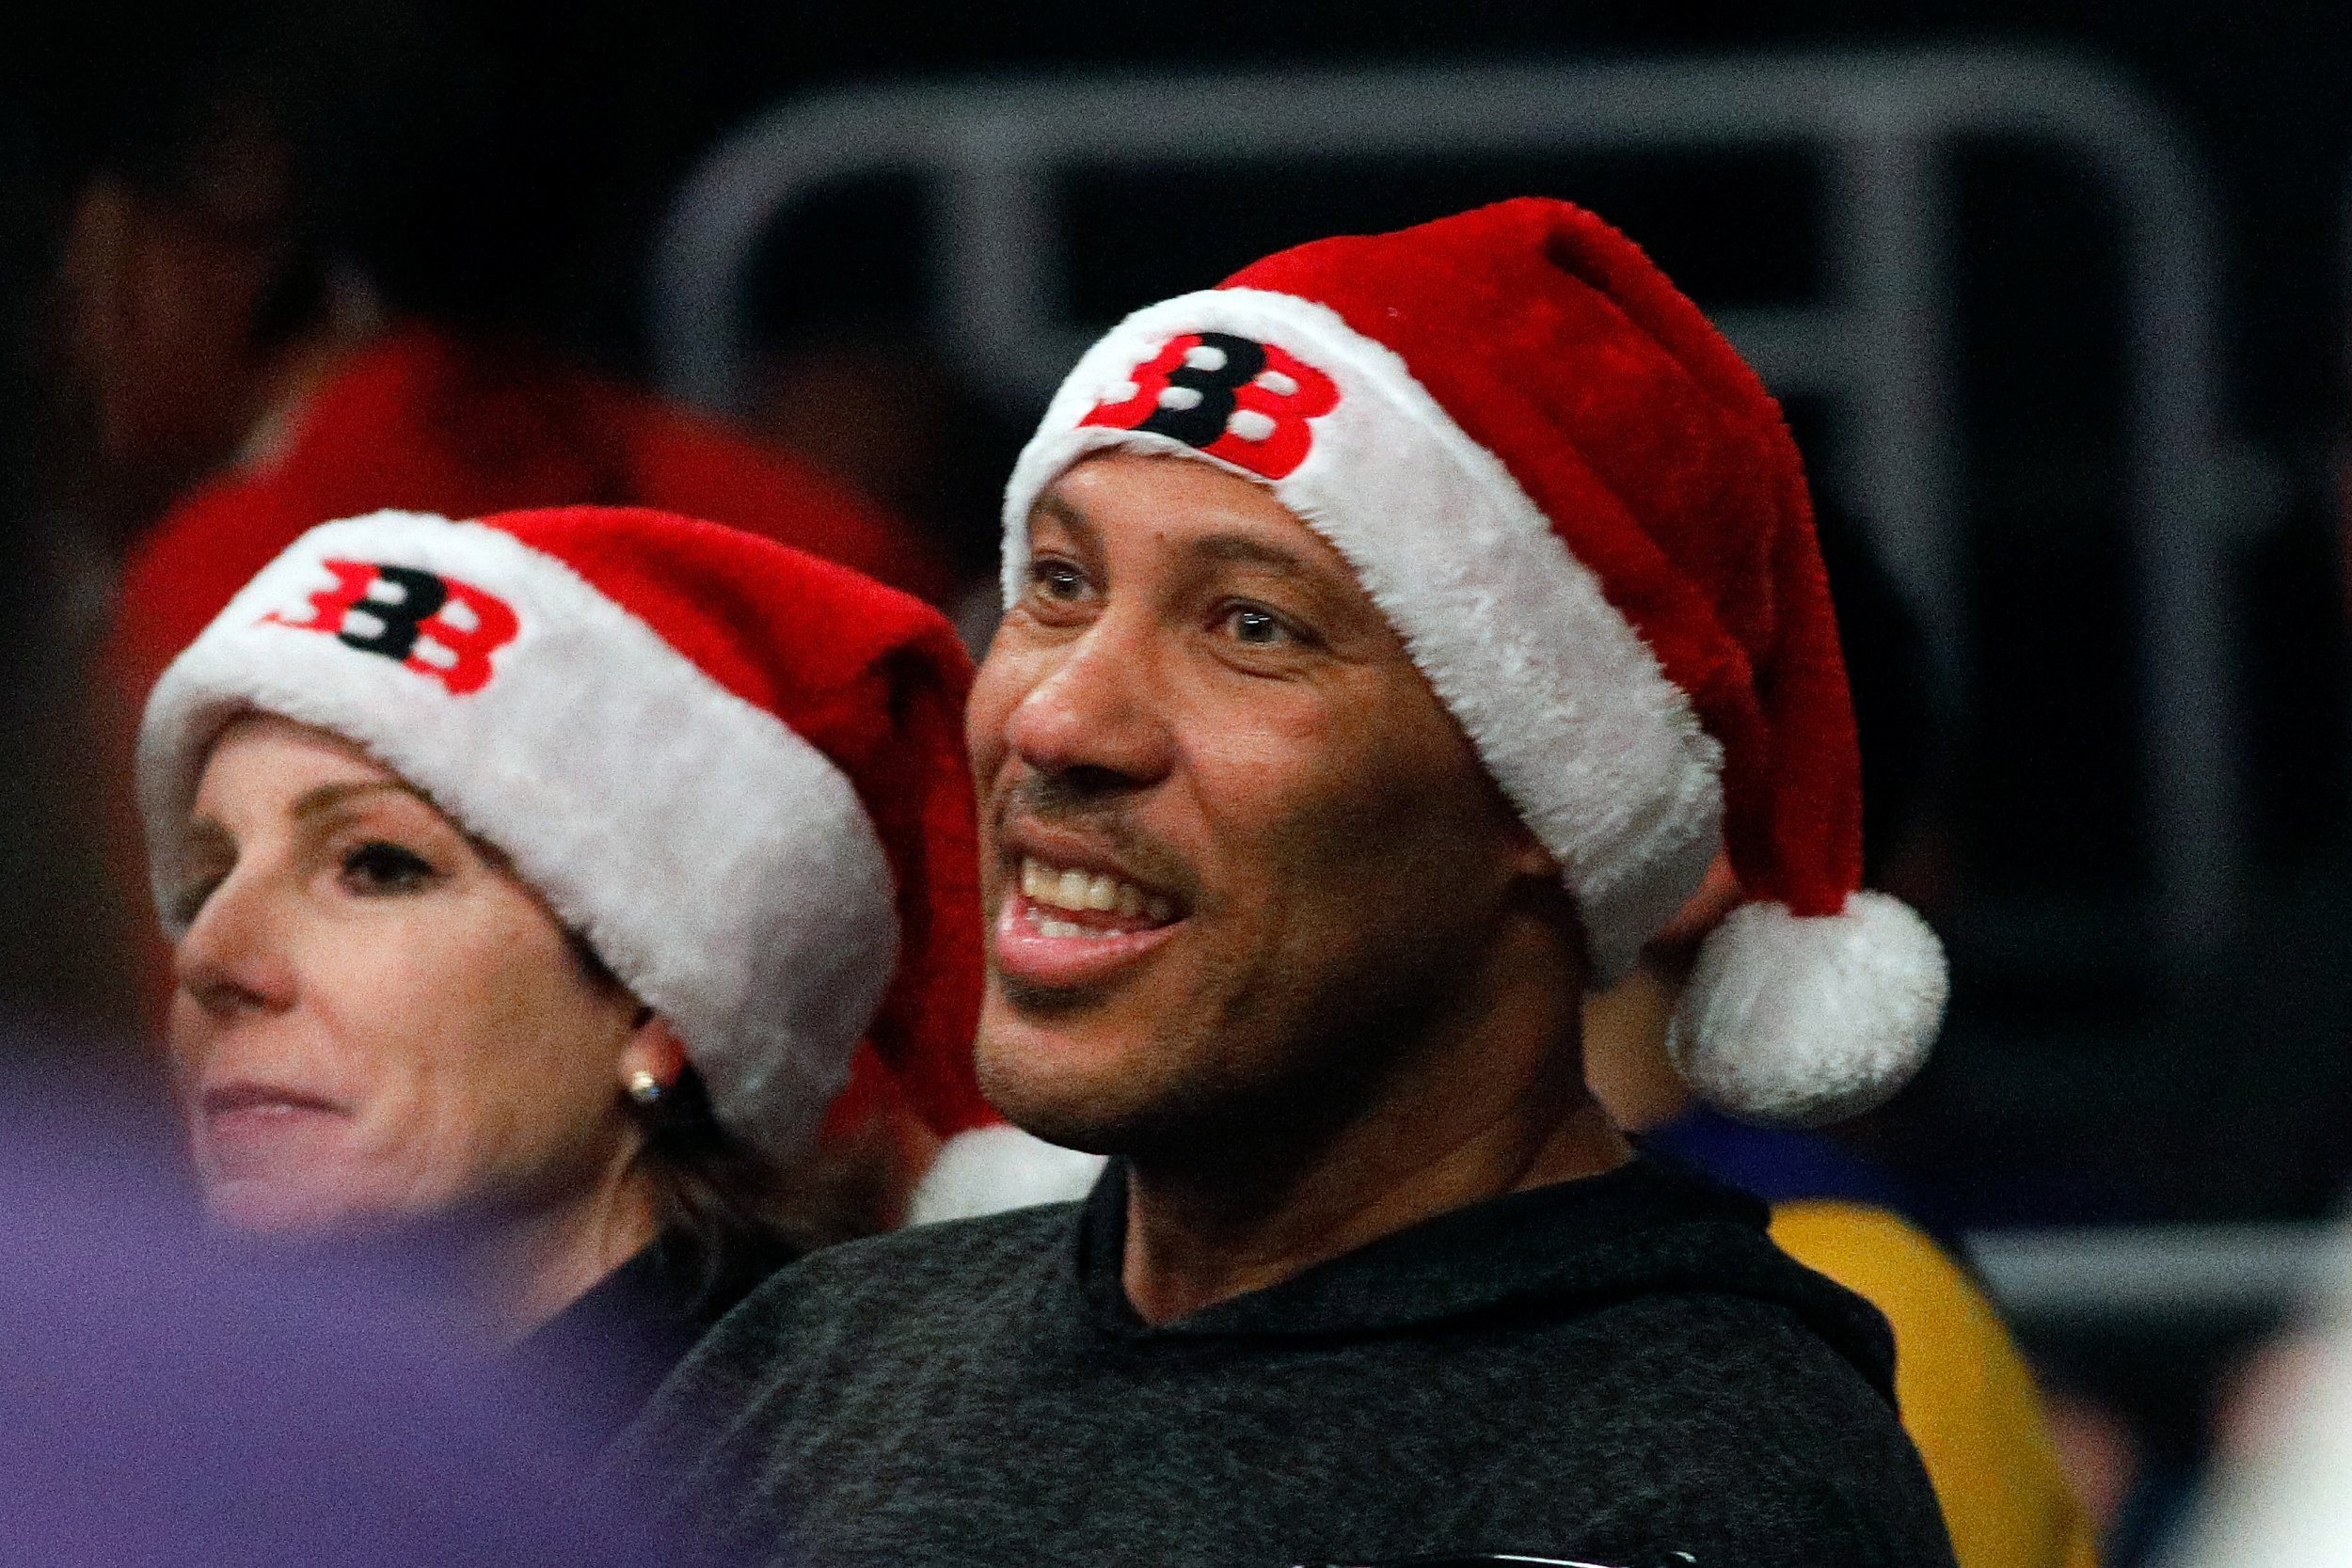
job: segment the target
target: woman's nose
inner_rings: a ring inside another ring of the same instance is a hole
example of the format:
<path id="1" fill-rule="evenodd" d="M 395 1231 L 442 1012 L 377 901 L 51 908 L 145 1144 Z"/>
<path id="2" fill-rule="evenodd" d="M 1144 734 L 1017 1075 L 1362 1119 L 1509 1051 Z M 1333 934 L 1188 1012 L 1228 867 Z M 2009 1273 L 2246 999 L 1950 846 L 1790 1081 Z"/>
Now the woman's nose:
<path id="1" fill-rule="evenodd" d="M 233 874 L 212 891 L 174 950 L 173 967 L 176 986 L 209 1013 L 225 1018 L 241 1012 L 279 1011 L 292 1004 L 296 979 L 270 909 L 275 893 L 266 883 L 241 880 Z"/>
<path id="2" fill-rule="evenodd" d="M 1155 783 L 1169 768 L 1174 751 L 1160 666 L 1148 640 L 1106 616 L 1072 645 L 1065 656 L 1016 705 L 1006 723 L 1005 742 L 1023 762 L 1040 772 L 1065 777 L 1093 776 L 1131 786 Z"/>

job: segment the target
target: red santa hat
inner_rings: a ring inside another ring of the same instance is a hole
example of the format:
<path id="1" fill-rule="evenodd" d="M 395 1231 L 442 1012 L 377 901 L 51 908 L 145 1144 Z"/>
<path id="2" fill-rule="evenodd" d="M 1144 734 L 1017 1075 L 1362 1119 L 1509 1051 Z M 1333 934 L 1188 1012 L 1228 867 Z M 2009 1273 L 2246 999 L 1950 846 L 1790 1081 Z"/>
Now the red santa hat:
<path id="1" fill-rule="evenodd" d="M 1621 978 L 1725 849 L 1747 898 L 1706 939 L 1669 1034 L 1676 1063 L 1699 1095 L 1734 1115 L 1781 1124 L 1830 1121 L 1875 1105 L 1915 1071 L 1939 1027 L 1947 981 L 1940 943 L 1917 915 L 1892 898 L 1860 890 L 1859 771 L 1851 703 L 1800 458 L 1775 403 L 1731 346 L 1630 241 L 1590 214 L 1562 201 L 1524 198 L 1390 234 L 1321 240 L 1257 261 L 1216 287 L 1139 309 L 1090 348 L 1065 382 L 1017 465 L 1005 502 L 1007 598 L 1022 590 L 1028 512 L 1053 480 L 1087 453 L 1120 447 L 1209 461 L 1265 485 L 1347 560 L 1515 807 L 1554 856 L 1581 913 L 1595 983 Z"/>
<path id="2" fill-rule="evenodd" d="M 975 832 L 961 721 L 970 665 L 947 623 L 916 600 L 793 549 L 717 525 L 644 510 L 577 508 L 505 514 L 472 522 L 389 511 L 313 528 L 262 571 L 167 670 L 150 697 L 139 739 L 138 782 L 157 907 L 175 939 L 183 927 L 183 831 L 212 741 L 239 713 L 274 712 L 354 740 L 501 852 L 632 990 L 674 1025 L 723 1125 L 771 1157 L 803 1151 L 844 1081 L 853 1045 L 867 1037 L 911 1105 L 943 1137 L 978 1128 L 1000 1178 L 1018 1180 L 1045 1146 L 1012 1147 L 977 1091 L 969 1057 L 982 973 Z"/>

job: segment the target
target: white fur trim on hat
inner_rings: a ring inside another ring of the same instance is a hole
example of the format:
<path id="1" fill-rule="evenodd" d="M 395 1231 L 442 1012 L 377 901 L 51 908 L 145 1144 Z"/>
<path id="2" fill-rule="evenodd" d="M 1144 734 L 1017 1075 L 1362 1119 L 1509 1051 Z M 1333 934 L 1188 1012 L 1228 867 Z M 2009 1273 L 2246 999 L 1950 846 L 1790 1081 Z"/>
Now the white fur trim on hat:
<path id="1" fill-rule="evenodd" d="M 1329 309 L 1280 293 L 1226 288 L 1187 294 L 1136 311 L 1096 343 L 1069 375 L 1015 467 L 1005 499 L 1007 603 L 1025 590 L 1027 514 L 1046 486 L 1087 453 L 1118 446 L 1218 462 L 1176 438 L 1079 423 L 1094 407 L 1132 392 L 1131 372 L 1177 334 L 1213 330 L 1276 344 L 1333 379 L 1339 405 L 1312 420 L 1312 448 L 1295 469 L 1269 484 L 1277 498 L 1344 556 L 1514 806 L 1555 858 L 1581 910 L 1595 982 L 1612 984 L 1700 882 L 1721 842 L 1721 748 L 1630 623 L 1606 599 L 1596 573 L 1575 558 L 1502 462 L 1462 431 L 1391 350 L 1359 334 Z"/>
<path id="2" fill-rule="evenodd" d="M 1048 1143 L 1009 1124 L 969 1130 L 947 1140 L 909 1199 L 906 1223 L 914 1226 L 1082 1198 L 1092 1186 L 1105 1163 L 1103 1157 Z"/>
<path id="3" fill-rule="evenodd" d="M 1749 903 L 1733 910 L 1705 940 L 1669 1027 L 1668 1053 L 1684 1079 L 1707 1101 L 1737 1117 L 1768 1125 L 1822 1125 L 1864 1113 L 1892 1096 L 1923 1065 L 1939 1028 L 1948 986 L 1942 944 L 1925 922 L 1906 905 L 1883 894 L 1862 891 L 1850 895 L 1842 914 L 1799 918 L 1779 903 Z"/>
<path id="4" fill-rule="evenodd" d="M 207 755 L 221 728 L 244 711 L 270 712 L 345 736 L 429 795 L 467 830 L 496 847 L 638 996 L 675 1025 L 725 1126 L 772 1155 L 802 1149 L 843 1083 L 851 1047 L 870 1022 L 895 964 L 898 938 L 892 879 L 882 848 L 849 779 L 774 715 L 737 697 L 564 563 L 490 526 L 388 511 L 313 529 L 262 572 L 165 673 L 149 701 L 139 743 L 139 789 L 159 911 L 175 938 L 183 927 L 185 824 Z M 436 678 L 315 630 L 265 620 L 304 618 L 310 596 L 331 583 L 327 558 L 417 567 L 504 598 L 521 621 L 481 689 L 454 696 Z"/>

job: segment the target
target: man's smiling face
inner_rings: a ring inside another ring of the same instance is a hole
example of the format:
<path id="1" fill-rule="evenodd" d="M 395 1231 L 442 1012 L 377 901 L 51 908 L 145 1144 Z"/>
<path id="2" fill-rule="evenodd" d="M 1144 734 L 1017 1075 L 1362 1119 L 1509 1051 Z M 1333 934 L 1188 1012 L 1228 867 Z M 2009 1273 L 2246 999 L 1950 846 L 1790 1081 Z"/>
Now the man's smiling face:
<path id="1" fill-rule="evenodd" d="M 1030 516 L 1025 582 L 978 674 L 966 729 L 979 785 L 991 974 L 977 1053 L 983 1088 L 1009 1117 L 1043 1137 L 1101 1151 L 1138 1153 L 1273 1137 L 1341 1118 L 1456 1012 L 1518 881 L 1556 876 L 1346 562 L 1263 487 L 1202 461 L 1114 453 L 1080 463 L 1046 493 Z"/>

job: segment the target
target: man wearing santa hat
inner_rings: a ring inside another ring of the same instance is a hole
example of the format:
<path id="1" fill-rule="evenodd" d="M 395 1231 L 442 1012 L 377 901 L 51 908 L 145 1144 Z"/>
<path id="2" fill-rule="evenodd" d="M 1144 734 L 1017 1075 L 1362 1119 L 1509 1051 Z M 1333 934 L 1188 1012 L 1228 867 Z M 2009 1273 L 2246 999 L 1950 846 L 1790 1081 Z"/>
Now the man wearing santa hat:
<path id="1" fill-rule="evenodd" d="M 1859 790 L 1851 707 L 1799 459 L 1775 405 L 1733 350 L 1629 241 L 1579 208 L 1525 198 L 1388 235 L 1305 245 L 1130 317 L 1084 356 L 1016 467 L 1006 503 L 1006 622 L 976 686 L 966 732 L 978 775 L 992 972 L 977 1052 L 983 1090 L 1019 1126 L 1113 1160 L 1089 1199 L 844 1246 L 772 1279 L 690 1357 L 620 1451 L 684 1470 L 686 1497 L 735 1545 L 782 1560 L 1230 1567 L 1502 1556 L 1616 1564 L 1948 1564 L 1949 1546 L 1924 1473 L 1896 1420 L 1885 1325 L 1867 1306 L 1772 1248 L 1760 1204 L 1635 1155 L 1597 1107 L 1580 1073 L 1580 998 L 1618 979 L 1723 857 L 1745 900 L 1706 942 L 1673 1035 L 1677 1065 L 1711 1103 L 1768 1122 L 1835 1120 L 1891 1094 L 1925 1053 L 1945 1000 L 1941 949 L 1915 914 L 1858 886 Z"/>

